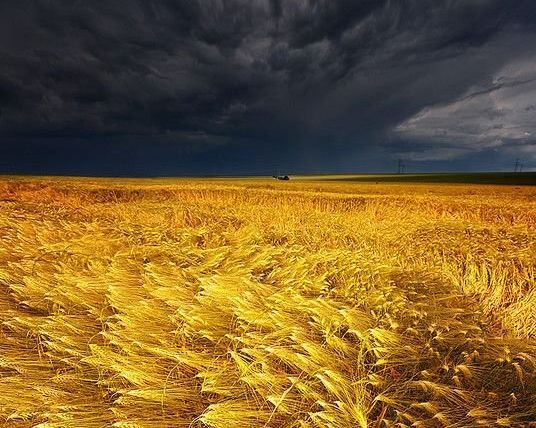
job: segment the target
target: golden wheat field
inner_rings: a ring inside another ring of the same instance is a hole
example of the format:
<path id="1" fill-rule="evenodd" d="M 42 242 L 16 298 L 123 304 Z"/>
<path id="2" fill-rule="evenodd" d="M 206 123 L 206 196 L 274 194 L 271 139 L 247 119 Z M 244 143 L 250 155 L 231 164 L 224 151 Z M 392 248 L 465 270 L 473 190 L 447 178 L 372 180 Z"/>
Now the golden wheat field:
<path id="1" fill-rule="evenodd" d="M 5 427 L 76 428 L 208 427 L 217 428 L 268 427 L 536 427 L 536 187 L 430 184 L 393 184 L 251 180 L 134 180 L 4 177 L 0 181 L 0 425 Z"/>

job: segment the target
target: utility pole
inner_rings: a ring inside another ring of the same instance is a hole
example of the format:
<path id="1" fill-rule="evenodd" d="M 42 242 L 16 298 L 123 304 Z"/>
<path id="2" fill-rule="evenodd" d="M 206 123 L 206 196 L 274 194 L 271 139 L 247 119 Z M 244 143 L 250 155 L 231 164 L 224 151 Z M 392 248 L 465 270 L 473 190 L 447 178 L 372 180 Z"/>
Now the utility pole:
<path id="1" fill-rule="evenodd" d="M 404 172 L 404 168 L 405 168 L 403 163 L 401 158 L 400 160 L 399 158 L 398 163 L 398 174 L 400 174 Z"/>

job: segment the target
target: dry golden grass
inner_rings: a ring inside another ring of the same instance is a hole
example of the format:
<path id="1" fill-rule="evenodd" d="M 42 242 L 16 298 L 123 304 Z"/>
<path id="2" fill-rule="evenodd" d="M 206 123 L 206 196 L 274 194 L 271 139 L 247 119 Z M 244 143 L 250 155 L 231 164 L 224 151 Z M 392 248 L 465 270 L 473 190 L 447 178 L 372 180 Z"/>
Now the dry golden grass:
<path id="1" fill-rule="evenodd" d="M 122 180 L 1 178 L 0 183 L 0 425 L 8 427 L 215 427 L 521 427 L 536 423 L 536 187 L 445 185 L 250 181 Z"/>

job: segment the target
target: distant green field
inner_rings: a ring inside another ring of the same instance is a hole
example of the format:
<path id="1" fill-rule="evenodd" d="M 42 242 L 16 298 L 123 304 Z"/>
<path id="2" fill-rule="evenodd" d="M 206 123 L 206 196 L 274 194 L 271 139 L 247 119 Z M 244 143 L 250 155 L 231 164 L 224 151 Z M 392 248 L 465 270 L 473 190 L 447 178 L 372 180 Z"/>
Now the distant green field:
<path id="1" fill-rule="evenodd" d="M 291 179 L 297 180 L 326 181 L 324 180 L 335 181 L 377 182 L 396 182 L 449 183 L 493 184 L 518 185 L 536 185 L 536 172 L 530 172 L 516 173 L 510 172 L 490 173 L 486 172 L 484 173 L 432 173 L 410 174 L 344 174 L 322 175 L 313 175 L 291 176 Z"/>
<path id="2" fill-rule="evenodd" d="M 515 185 L 531 185 L 536 186 L 536 172 L 524 172 L 520 173 L 508 172 L 479 172 L 475 173 L 417 173 L 395 174 L 303 174 L 289 175 L 291 181 L 320 181 L 390 183 L 445 183 Z M 95 180 L 105 180 L 109 183 L 126 184 L 155 183 L 165 181 L 171 183 L 177 181 L 193 180 L 198 181 L 215 181 L 272 180 L 272 176 L 180 176 L 146 177 L 103 177 L 81 176 L 42 176 L 20 175 L 0 175 L 0 179 L 8 179 L 12 181 L 39 181 L 45 179 L 52 181 L 60 181 L 66 179 L 78 180 L 87 182 Z"/>

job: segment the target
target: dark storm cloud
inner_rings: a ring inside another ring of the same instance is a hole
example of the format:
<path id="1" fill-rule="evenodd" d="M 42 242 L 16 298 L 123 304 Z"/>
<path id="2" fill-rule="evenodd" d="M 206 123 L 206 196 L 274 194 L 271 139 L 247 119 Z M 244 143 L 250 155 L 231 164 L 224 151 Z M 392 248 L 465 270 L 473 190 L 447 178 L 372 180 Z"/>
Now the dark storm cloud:
<path id="1" fill-rule="evenodd" d="M 51 0 L 5 0 L 0 5 L 0 168 L 9 171 L 34 168 L 40 161 L 32 158 L 33 151 L 56 172 L 68 161 L 72 171 L 114 172 L 113 164 L 123 156 L 137 173 L 206 173 L 267 171 L 277 166 L 296 170 L 315 169 L 384 168 L 394 157 L 406 154 L 416 160 L 448 159 L 478 150 L 501 147 L 489 143 L 491 134 L 504 142 L 506 152 L 518 147 L 530 154 L 531 135 L 493 131 L 502 123 L 490 121 L 464 134 L 444 114 L 450 104 L 504 90 L 524 79 L 533 79 L 529 72 L 517 78 L 510 64 L 535 64 L 529 48 L 536 41 L 536 8 L 531 1 L 506 2 L 499 0 L 398 1 L 364 0 L 244 0 L 63 2 Z M 504 116 L 503 126 L 529 124 L 533 113 L 526 113 L 520 121 L 517 112 L 530 105 L 510 93 L 504 99 L 517 98 L 519 106 Z M 456 122 L 474 120 L 468 108 L 458 108 Z M 482 99 L 479 108 L 490 117 L 495 106 Z M 437 135 L 430 130 L 439 124 L 446 134 Z M 426 156 L 415 156 L 420 149 L 428 152 Z M 166 166 L 172 158 L 177 169 Z M 505 82 L 497 80 L 506 71 Z"/>

